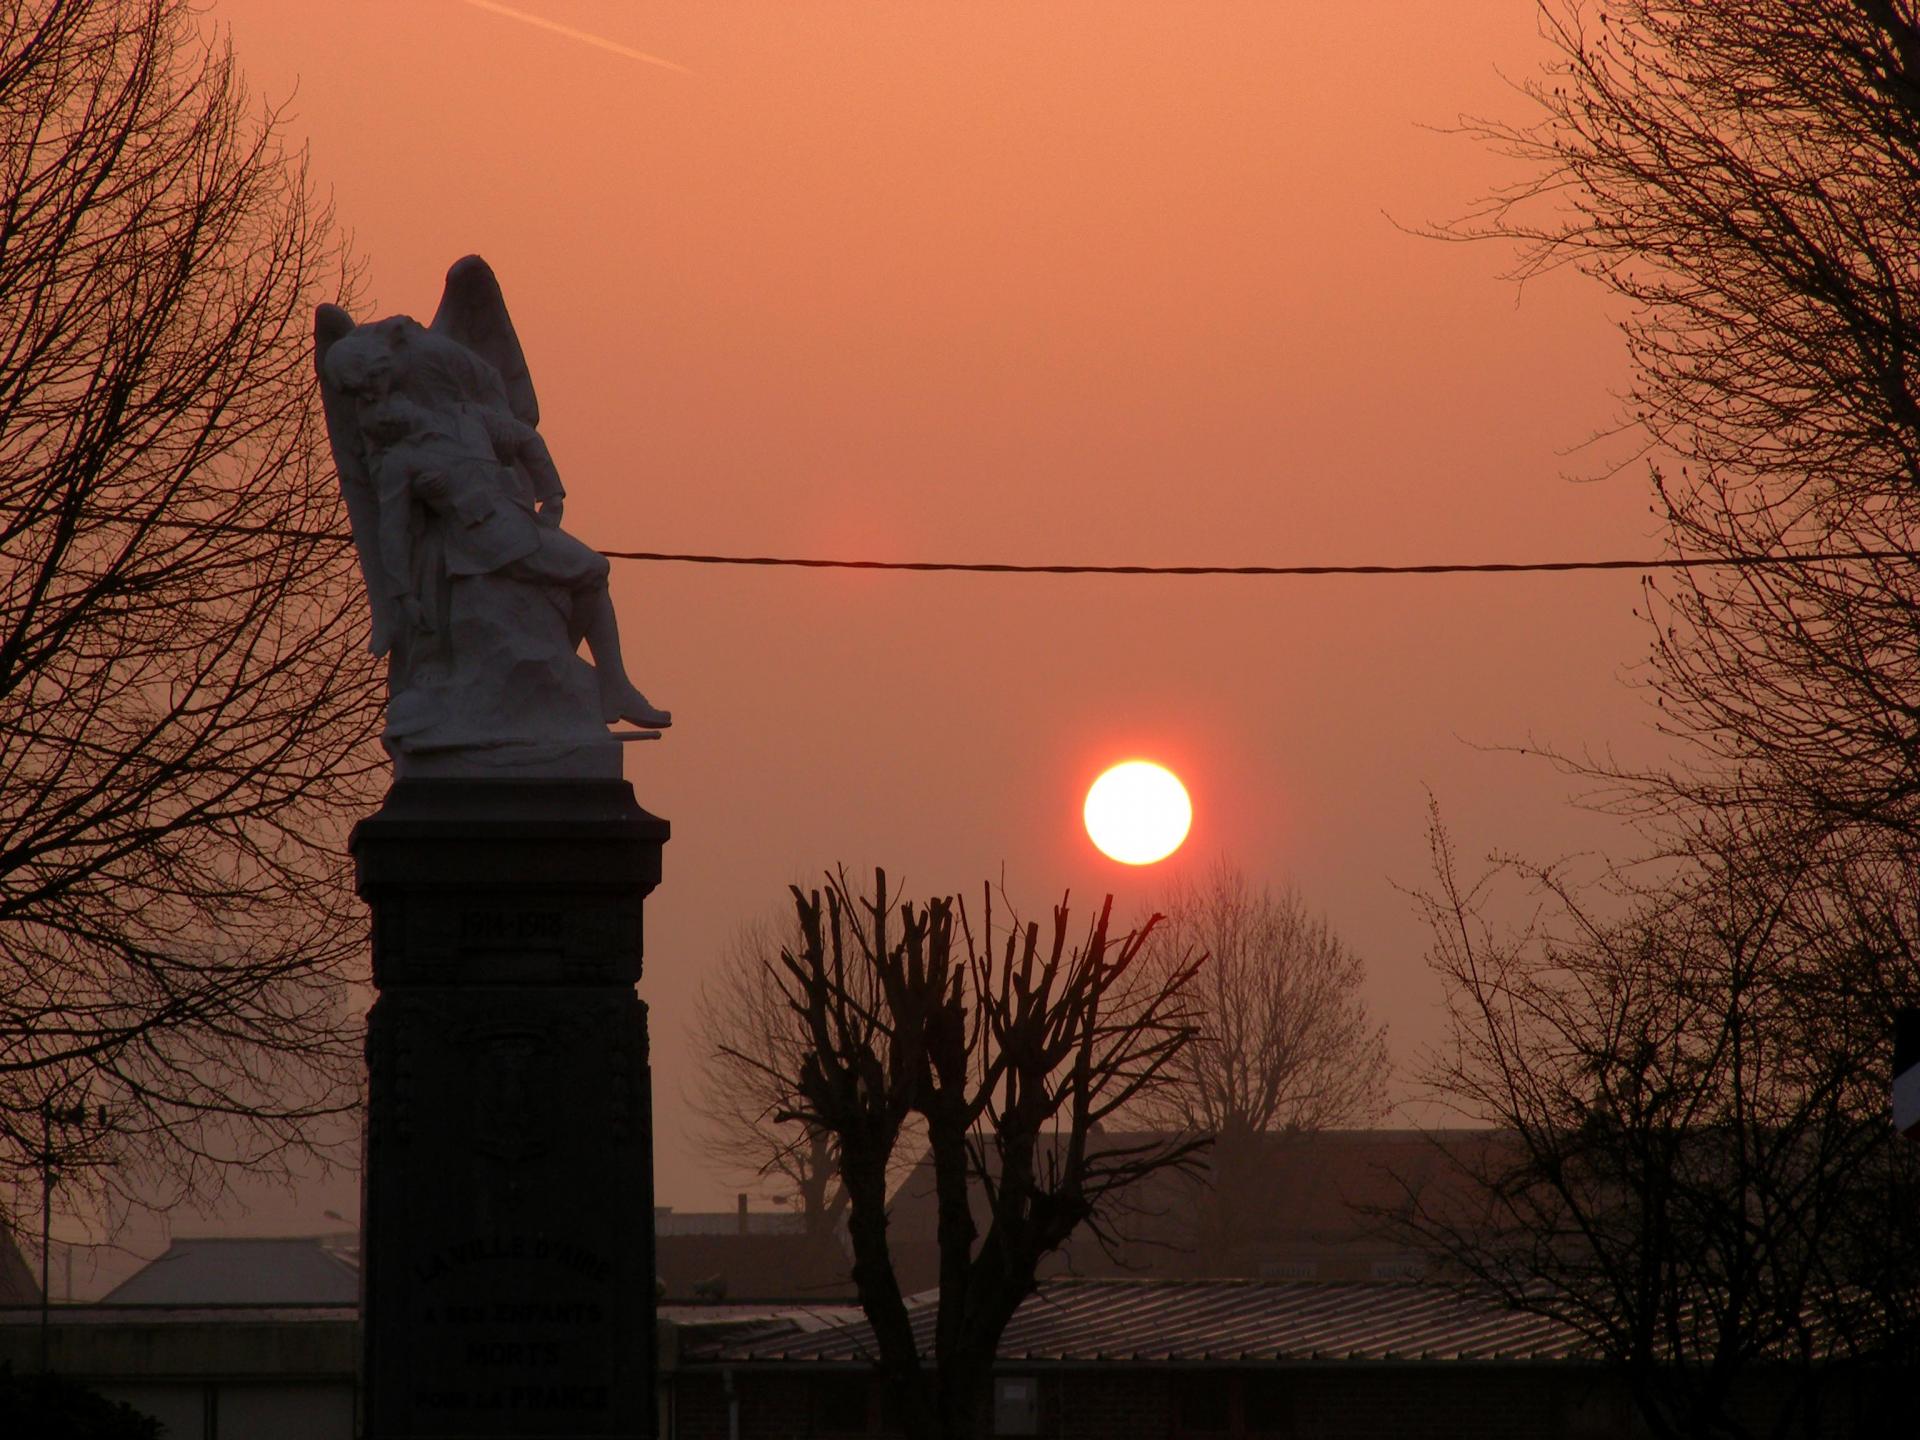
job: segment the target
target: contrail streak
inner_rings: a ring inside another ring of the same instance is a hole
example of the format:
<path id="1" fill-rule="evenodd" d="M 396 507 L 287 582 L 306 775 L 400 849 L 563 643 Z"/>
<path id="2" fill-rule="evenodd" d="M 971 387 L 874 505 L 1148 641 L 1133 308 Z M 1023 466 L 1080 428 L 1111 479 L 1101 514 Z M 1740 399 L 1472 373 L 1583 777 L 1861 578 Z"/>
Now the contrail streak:
<path id="1" fill-rule="evenodd" d="M 468 5 L 556 33 L 560 35 L 630 59 L 689 75 L 694 73 L 685 67 L 664 58 L 622 45 L 611 40 L 541 17 L 525 13 L 492 0 L 463 0 Z"/>

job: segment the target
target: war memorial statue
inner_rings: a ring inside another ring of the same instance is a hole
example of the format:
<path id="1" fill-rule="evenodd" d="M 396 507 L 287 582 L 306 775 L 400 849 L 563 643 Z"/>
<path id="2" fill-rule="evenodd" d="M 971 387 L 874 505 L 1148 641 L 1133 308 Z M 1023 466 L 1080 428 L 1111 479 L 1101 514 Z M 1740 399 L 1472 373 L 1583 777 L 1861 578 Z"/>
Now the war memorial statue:
<path id="1" fill-rule="evenodd" d="M 359 892 L 373 910 L 373 979 L 379 995 L 369 1015 L 362 1227 L 362 1434 L 370 1440 L 465 1440 L 469 1437 L 648 1437 L 654 1429 L 654 1284 L 651 1094 L 645 1005 L 640 1000 L 643 901 L 659 881 L 667 823 L 641 809 L 622 773 L 622 740 L 656 738 L 671 719 L 628 680 L 603 557 L 560 528 L 564 489 L 542 436 L 528 369 L 492 270 L 474 256 L 454 264 L 431 325 L 399 315 L 361 324 L 335 305 L 316 314 L 315 361 L 329 433 L 370 602 L 372 650 L 388 659 L 390 699 L 383 740 L 394 763 L 394 785 L 351 837 Z"/>
<path id="2" fill-rule="evenodd" d="M 454 265 L 430 326 L 401 315 L 359 325 L 339 306 L 321 306 L 316 322 L 316 360 L 327 426 L 372 611 L 371 649 L 389 660 L 390 703 L 384 738 L 399 775 L 514 773 L 619 776 L 619 759 L 605 726 L 624 720 L 642 728 L 622 738 L 654 738 L 670 721 L 627 678 L 604 558 L 560 528 L 565 489 L 538 426 L 536 395 L 497 281 L 484 260 L 472 255 Z M 591 667 L 576 654 L 583 639 L 593 658 Z"/>

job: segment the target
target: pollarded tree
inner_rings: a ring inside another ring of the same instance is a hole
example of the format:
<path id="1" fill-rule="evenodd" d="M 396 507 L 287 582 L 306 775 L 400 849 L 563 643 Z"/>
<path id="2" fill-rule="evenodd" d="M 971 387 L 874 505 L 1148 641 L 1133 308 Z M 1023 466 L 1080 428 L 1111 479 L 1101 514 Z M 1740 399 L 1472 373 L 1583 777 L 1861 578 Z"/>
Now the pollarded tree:
<path id="1" fill-rule="evenodd" d="M 787 1096 L 779 1117 L 831 1136 L 847 1201 L 855 1286 L 878 1345 L 881 1365 L 909 1434 L 963 1440 L 989 1432 L 993 1367 L 999 1340 L 1014 1311 L 1033 1291 L 1040 1262 L 1083 1226 L 1100 1233 L 1111 1202 L 1147 1175 L 1193 1163 L 1204 1142 L 1193 1137 L 1101 1141 L 1101 1127 L 1157 1088 L 1194 1035 L 1188 993 L 1201 961 L 1160 972 L 1143 963 L 1143 950 L 1158 916 L 1127 935 L 1111 933 L 1111 896 L 1079 946 L 1070 945 L 1068 909 L 1056 906 L 1046 939 L 1037 923 L 1013 924 L 996 947 L 990 893 L 978 937 L 955 898 L 902 904 L 877 871 L 873 900 L 857 899 L 838 875 L 820 892 L 794 892 L 801 944 L 783 953 L 777 972 L 800 1043 L 799 1068 L 780 1074 Z M 924 1130 L 936 1190 L 939 1281 L 930 1347 L 922 1347 L 889 1250 L 887 1202 L 901 1136 L 915 1120 Z"/>
<path id="2" fill-rule="evenodd" d="M 342 988 L 363 941 L 344 852 L 345 827 L 377 794 L 382 680 L 366 652 L 354 564 L 317 419 L 307 325 L 315 301 L 340 292 L 344 260 L 327 210 L 311 199 L 301 161 L 284 150 L 275 116 L 250 104 L 229 50 L 205 36 L 190 0 L 26 0 L 0 7 L 0 851 L 0 1177 L 38 1147 L 43 1105 L 107 1107 L 115 1166 L 76 1173 L 163 1198 L 218 1189 L 224 1161 L 264 1161 L 307 1138 L 306 1120 L 351 1105 L 357 1068 Z"/>
<path id="3" fill-rule="evenodd" d="M 848 1201 L 832 1133 L 794 1118 L 787 1108 L 791 1085 L 807 1050 L 807 1036 L 796 1027 L 782 979 L 781 953 L 802 951 L 805 942 L 790 907 L 784 915 L 764 917 L 743 925 L 703 979 L 690 1021 L 697 1068 L 688 1104 L 704 1123 L 695 1140 L 712 1166 L 734 1182 L 791 1205 L 802 1219 L 805 1251 L 798 1264 L 807 1284 L 840 1284 L 846 1280 L 845 1231 Z M 894 1191 L 923 1156 L 920 1127 L 911 1119 L 897 1146 L 887 1188 Z M 856 910 L 845 917 L 848 924 L 860 923 L 864 914 Z"/>

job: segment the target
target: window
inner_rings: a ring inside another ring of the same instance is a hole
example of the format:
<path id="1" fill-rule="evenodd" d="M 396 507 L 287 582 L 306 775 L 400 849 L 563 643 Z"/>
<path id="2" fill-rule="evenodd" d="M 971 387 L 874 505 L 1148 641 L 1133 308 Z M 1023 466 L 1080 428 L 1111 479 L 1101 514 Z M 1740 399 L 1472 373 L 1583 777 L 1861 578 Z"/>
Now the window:
<path id="1" fill-rule="evenodd" d="M 993 1434 L 1007 1436 L 1033 1436 L 1039 1434 L 1039 1407 L 1037 1378 L 1032 1376 L 996 1376 L 994 1384 L 994 1399 Z"/>

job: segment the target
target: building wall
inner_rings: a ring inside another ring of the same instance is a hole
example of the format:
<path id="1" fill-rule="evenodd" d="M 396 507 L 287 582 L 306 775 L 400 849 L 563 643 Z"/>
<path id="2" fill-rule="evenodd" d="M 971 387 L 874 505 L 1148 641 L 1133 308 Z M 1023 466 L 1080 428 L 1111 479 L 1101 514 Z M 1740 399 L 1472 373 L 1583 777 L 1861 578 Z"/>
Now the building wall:
<path id="1" fill-rule="evenodd" d="M 1116 1362 L 1106 1366 L 1068 1370 L 1006 1368 L 1005 1374 L 1031 1376 L 1039 1386 L 1039 1437 L 1067 1440 L 1186 1440 L 1190 1437 L 1270 1437 L 1274 1440 L 1454 1440 L 1466 1434 L 1486 1440 L 1594 1440 L 1629 1434 L 1625 1396 L 1590 1371 L 1560 1366 L 1410 1366 L 1268 1367 L 1261 1369 L 1147 1369 Z M 818 1372 L 737 1370 L 732 1378 L 739 1405 L 739 1440 L 850 1440 L 891 1435 L 878 1380 L 823 1368 Z M 724 1382 L 712 1372 L 683 1372 L 675 1378 L 667 1440 L 728 1440 L 729 1418 Z M 855 1384 L 867 1395 L 862 1426 L 849 1426 L 846 1389 Z"/>
<path id="2" fill-rule="evenodd" d="M 1118 1360 L 1102 1366 L 1067 1370 L 1009 1367 L 1002 1373 L 1032 1377 L 1040 1388 L 1036 1440 L 1457 1440 L 1641 1440 L 1644 1436 L 1621 1381 L 1598 1367 L 1544 1362 L 1500 1365 L 1335 1363 L 1324 1365 L 1172 1370 L 1137 1368 Z M 797 1366 L 784 1370 L 736 1370 L 732 1379 L 739 1406 L 738 1440 L 866 1440 L 893 1435 L 877 1378 L 825 1367 L 809 1372 Z M 1870 1371 L 1836 1376 L 1817 1428 L 1803 1433 L 1873 1440 L 1912 1432 L 1902 1376 Z M 673 1376 L 660 1440 L 728 1440 L 728 1399 L 721 1376 L 703 1370 Z M 1742 1410 L 1753 1434 L 1767 1434 L 1780 1417 L 1788 1388 L 1761 1374 L 1744 1387 Z"/>
<path id="3" fill-rule="evenodd" d="M 659 1236 L 656 1240 L 656 1274 L 664 1301 L 681 1302 L 702 1298 L 745 1300 L 781 1299 L 803 1302 L 850 1298 L 854 1293 L 849 1262 L 833 1235 L 809 1237 L 804 1234 L 684 1234 Z"/>
<path id="4" fill-rule="evenodd" d="M 0 1305 L 15 1305 L 38 1304 L 40 1293 L 36 1271 L 30 1267 L 11 1234 L 4 1227 L 0 1227 Z"/>
<path id="5" fill-rule="evenodd" d="M 163 1422 L 168 1440 L 307 1440 L 355 1440 L 355 1393 L 352 1383 L 301 1382 L 215 1381 L 184 1383 L 104 1381 L 93 1388 Z"/>

